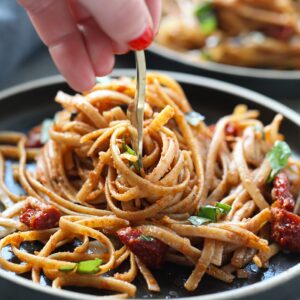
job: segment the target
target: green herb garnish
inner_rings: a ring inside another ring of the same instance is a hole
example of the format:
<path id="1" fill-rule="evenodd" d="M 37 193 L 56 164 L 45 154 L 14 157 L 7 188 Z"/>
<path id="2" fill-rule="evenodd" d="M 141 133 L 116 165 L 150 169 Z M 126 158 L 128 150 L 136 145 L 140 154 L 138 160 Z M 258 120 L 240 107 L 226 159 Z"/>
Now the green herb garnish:
<path id="1" fill-rule="evenodd" d="M 41 133 L 40 140 L 42 144 L 48 143 L 47 142 L 49 139 L 49 130 L 50 128 L 53 124 L 53 120 L 51 119 L 45 119 L 42 124 L 41 127 Z"/>
<path id="2" fill-rule="evenodd" d="M 59 269 L 59 271 L 66 272 L 70 272 L 74 270 L 76 268 L 77 264 L 75 262 L 72 267 L 71 265 L 65 266 L 61 266 Z"/>
<path id="3" fill-rule="evenodd" d="M 212 33 L 217 29 L 218 23 L 217 18 L 215 12 L 211 3 L 207 2 L 206 2 L 197 7 L 196 11 L 195 9 L 195 14 L 199 22 L 201 27 L 201 31 L 206 35 L 208 35 Z"/>
<path id="4" fill-rule="evenodd" d="M 218 217 L 219 216 L 228 214 L 231 209 L 231 206 L 223 203 L 222 203 L 217 202 L 215 206 L 209 205 L 204 206 L 200 208 L 199 213 L 198 211 L 197 216 L 192 216 L 187 219 L 193 224 L 193 225 L 198 226 L 211 222 L 216 222 Z"/>
<path id="5" fill-rule="evenodd" d="M 142 235 L 139 236 L 139 239 L 147 242 L 151 242 L 154 241 L 154 238 L 150 236 L 147 236 L 142 234 Z"/>
<path id="6" fill-rule="evenodd" d="M 227 214 L 230 212 L 231 208 L 231 206 L 227 204 L 218 202 L 217 201 L 216 206 L 219 210 L 222 215 Z"/>
<path id="7" fill-rule="evenodd" d="M 122 147 L 124 152 L 126 152 L 131 155 L 136 156 L 137 156 L 136 152 L 132 148 L 127 145 L 124 138 L 123 139 Z M 140 173 L 140 167 L 138 163 L 138 161 L 134 162 L 130 162 L 134 167 L 137 173 Z"/>
<path id="8" fill-rule="evenodd" d="M 210 219 L 196 216 L 192 216 L 188 218 L 188 222 L 189 220 L 193 225 L 198 226 L 211 222 L 211 220 Z"/>
<path id="9" fill-rule="evenodd" d="M 267 154 L 267 158 L 271 166 L 272 170 L 269 176 L 268 181 L 268 182 L 272 182 L 277 174 L 287 165 L 288 161 L 288 159 L 291 155 L 291 150 L 289 146 L 286 142 L 282 141 L 276 141 L 273 147 Z"/>
<path id="10" fill-rule="evenodd" d="M 90 260 L 82 261 L 78 263 L 74 263 L 71 267 L 71 265 L 65 266 L 61 266 L 59 269 L 59 271 L 66 272 L 70 272 L 74 270 L 76 267 L 76 272 L 84 274 L 92 274 L 97 273 L 100 269 L 100 267 L 99 267 L 103 262 L 103 260 L 98 258 L 93 259 L 95 260 Z"/>
<path id="11" fill-rule="evenodd" d="M 217 219 L 217 208 L 215 206 L 207 205 L 202 207 L 201 207 L 197 215 L 199 217 L 205 218 L 210 220 L 212 221 L 216 221 Z"/>
<path id="12" fill-rule="evenodd" d="M 80 273 L 89 274 L 93 274 L 99 272 L 100 268 L 99 266 L 103 263 L 103 260 L 98 258 L 93 259 L 95 260 L 91 260 L 83 261 L 78 263 L 76 272 Z"/>
<path id="13" fill-rule="evenodd" d="M 190 111 L 192 112 L 189 112 L 185 114 L 185 118 L 188 123 L 193 126 L 198 126 L 204 119 L 205 121 L 205 117 L 199 113 L 194 111 Z"/>

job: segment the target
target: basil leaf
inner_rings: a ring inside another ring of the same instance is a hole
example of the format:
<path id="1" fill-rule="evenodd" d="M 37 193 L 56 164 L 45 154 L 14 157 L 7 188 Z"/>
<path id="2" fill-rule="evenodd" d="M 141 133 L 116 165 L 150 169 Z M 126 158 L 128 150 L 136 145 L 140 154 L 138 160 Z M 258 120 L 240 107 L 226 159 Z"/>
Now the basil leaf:
<path id="1" fill-rule="evenodd" d="M 211 222 L 211 220 L 210 219 L 196 216 L 192 216 L 188 218 L 188 221 L 191 221 L 189 222 L 196 226 L 200 226 L 207 223 Z"/>
<path id="2" fill-rule="evenodd" d="M 93 259 L 95 260 L 91 260 L 83 261 L 79 262 L 77 266 L 77 270 L 75 270 L 79 273 L 88 274 L 92 274 L 96 273 L 100 270 L 99 266 L 103 263 L 103 260 L 98 258 Z"/>
<path id="3" fill-rule="evenodd" d="M 197 7 L 196 11 L 195 9 L 195 14 L 199 22 L 201 27 L 201 31 L 206 35 L 208 35 L 212 33 L 217 29 L 218 23 L 213 7 L 211 3 L 206 2 Z"/>
<path id="4" fill-rule="evenodd" d="M 70 265 L 66 266 L 68 265 L 64 266 L 61 266 L 59 269 L 59 271 L 66 272 L 70 272 L 74 270 L 76 268 L 77 264 L 75 263 L 74 262 L 73 266 Z"/>
<path id="5" fill-rule="evenodd" d="M 190 112 L 185 114 L 185 118 L 188 123 L 193 126 L 197 126 L 199 125 L 201 121 L 205 120 L 205 117 L 199 113 L 194 111 L 192 111 Z"/>
<path id="6" fill-rule="evenodd" d="M 40 140 L 42 144 L 45 144 L 49 139 L 49 130 L 50 128 L 53 124 L 53 120 L 51 119 L 45 119 L 42 124 L 41 127 L 41 135 Z"/>
<path id="7" fill-rule="evenodd" d="M 150 236 L 147 236 L 142 234 L 142 235 L 139 236 L 139 239 L 144 240 L 142 241 L 150 242 L 154 241 L 154 238 Z"/>
<path id="8" fill-rule="evenodd" d="M 216 205 L 217 208 L 221 209 L 221 214 L 228 214 L 230 212 L 231 208 L 231 206 L 224 203 L 217 202 Z"/>
<path id="9" fill-rule="evenodd" d="M 287 165 L 288 161 L 288 159 L 291 155 L 291 150 L 289 146 L 286 142 L 282 141 L 276 141 L 273 147 L 267 154 L 267 158 L 272 168 L 272 170 L 269 176 L 268 182 L 272 182 L 277 174 Z"/>
<path id="10" fill-rule="evenodd" d="M 131 155 L 137 156 L 136 152 L 135 151 L 135 150 L 130 147 L 125 143 L 125 139 L 123 139 L 122 147 L 124 152 L 126 152 Z M 137 173 L 140 173 L 140 167 L 138 161 L 134 162 L 130 162 L 134 167 Z"/>
<path id="11" fill-rule="evenodd" d="M 111 78 L 108 76 L 105 76 L 101 77 L 96 77 L 96 83 L 97 83 L 103 84 L 111 82 Z"/>

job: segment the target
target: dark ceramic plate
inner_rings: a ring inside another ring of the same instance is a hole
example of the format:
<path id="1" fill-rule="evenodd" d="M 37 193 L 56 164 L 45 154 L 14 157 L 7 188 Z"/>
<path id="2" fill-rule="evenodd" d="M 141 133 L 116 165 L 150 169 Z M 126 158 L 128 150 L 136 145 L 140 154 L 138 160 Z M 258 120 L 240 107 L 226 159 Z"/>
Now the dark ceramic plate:
<path id="1" fill-rule="evenodd" d="M 274 98 L 282 100 L 291 99 L 300 99 L 300 70 L 278 70 L 251 68 L 242 67 L 211 62 L 191 61 L 188 56 L 167 48 L 158 44 L 153 44 L 148 51 L 149 55 L 147 60 L 151 68 L 163 69 L 190 73 L 226 81 L 249 88 Z"/>
<path id="2" fill-rule="evenodd" d="M 149 293 L 142 278 L 138 277 L 135 282 L 138 288 L 137 298 L 173 298 L 194 297 L 200 300 L 211 299 L 261 299 L 265 298 L 280 299 L 297 299 L 299 288 L 296 283 L 300 278 L 300 255 L 290 255 L 281 253 L 272 259 L 268 270 L 259 270 L 253 265 L 249 265 L 250 277 L 246 280 L 237 280 L 232 284 L 226 284 L 206 276 L 194 293 L 188 293 L 183 287 L 184 282 L 190 273 L 191 269 L 170 264 L 154 273 L 161 287 L 161 293 Z M 245 89 L 218 81 L 195 76 L 177 73 L 168 73 L 181 83 L 194 109 L 205 115 L 207 123 L 212 123 L 226 114 L 232 112 L 234 106 L 240 103 L 245 103 L 251 108 L 260 110 L 262 122 L 269 123 L 278 111 L 286 117 L 281 129 L 295 154 L 300 156 L 300 119 L 299 115 L 282 105 L 270 99 Z M 0 93 L 0 130 L 12 130 L 27 131 L 33 126 L 41 122 L 44 118 L 52 116 L 60 107 L 54 103 L 53 98 L 58 90 L 72 92 L 60 77 L 51 77 L 22 85 Z M 55 290 L 49 287 L 36 285 L 27 279 L 0 269 L 0 274 L 3 278 L 0 282 L 1 293 L 0 298 L 4 300 L 8 299 L 13 300 L 20 299 L 21 296 L 33 300 L 37 300 L 42 296 L 44 300 L 52 300 L 59 296 L 70 299 L 96 299 L 95 295 L 100 296 L 102 291 L 87 289 L 73 289 L 69 291 Z M 133 75 L 133 71 L 119 70 L 114 75 Z"/>

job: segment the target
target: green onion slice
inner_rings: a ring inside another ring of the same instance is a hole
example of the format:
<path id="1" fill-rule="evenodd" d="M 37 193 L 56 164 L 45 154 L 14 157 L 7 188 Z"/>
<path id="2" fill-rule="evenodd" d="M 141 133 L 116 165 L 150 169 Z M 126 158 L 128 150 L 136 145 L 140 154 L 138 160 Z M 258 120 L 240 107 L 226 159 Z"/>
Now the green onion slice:
<path id="1" fill-rule="evenodd" d="M 218 202 L 216 203 L 216 207 L 222 210 L 221 213 L 224 214 L 228 214 L 230 212 L 231 208 L 231 206 L 227 204 Z"/>
<path id="2" fill-rule="evenodd" d="M 72 265 L 61 266 L 59 269 L 59 271 L 66 272 L 70 272 L 74 270 L 76 268 L 77 264 L 75 262 L 72 267 Z"/>
<path id="3" fill-rule="evenodd" d="M 131 155 L 136 156 L 137 156 L 137 155 L 134 149 L 133 149 L 125 143 L 125 138 L 123 138 L 123 140 L 122 147 L 124 152 L 126 152 Z M 134 167 L 137 173 L 140 173 L 141 169 L 140 171 L 140 165 L 139 167 L 138 161 L 134 162 L 130 162 Z"/>
<path id="4" fill-rule="evenodd" d="M 189 220 L 193 225 L 198 226 L 211 222 L 216 222 L 218 218 L 218 216 L 222 216 L 227 214 L 231 211 L 231 206 L 227 204 L 217 202 L 215 206 L 210 205 L 202 206 L 197 214 L 197 216 L 192 216 L 188 218 L 188 222 Z"/>
<path id="5" fill-rule="evenodd" d="M 77 270 L 75 270 L 79 273 L 86 274 L 93 274 L 99 272 L 100 268 L 99 266 L 103 263 L 103 260 L 98 258 L 93 259 L 95 260 L 88 260 L 79 262 L 77 266 Z"/>

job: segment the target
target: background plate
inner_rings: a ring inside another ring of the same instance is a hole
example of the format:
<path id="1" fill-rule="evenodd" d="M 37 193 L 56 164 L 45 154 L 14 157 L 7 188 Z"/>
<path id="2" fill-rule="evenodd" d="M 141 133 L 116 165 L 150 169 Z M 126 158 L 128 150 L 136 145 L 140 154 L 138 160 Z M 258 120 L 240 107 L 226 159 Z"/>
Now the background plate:
<path id="1" fill-rule="evenodd" d="M 147 63 L 153 68 L 164 69 L 174 71 L 185 72 L 209 77 L 233 83 L 259 92 L 279 100 L 295 100 L 300 98 L 300 70 L 279 70 L 252 68 L 242 67 L 217 63 L 206 61 L 193 61 L 184 54 L 155 43 L 148 49 Z"/>

